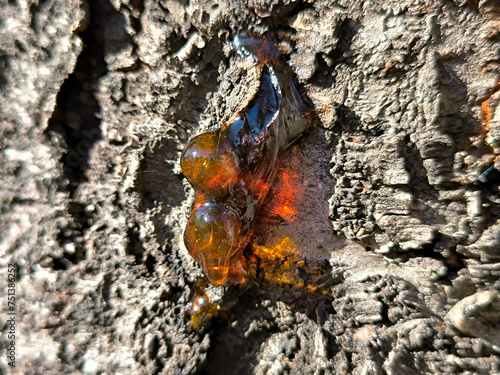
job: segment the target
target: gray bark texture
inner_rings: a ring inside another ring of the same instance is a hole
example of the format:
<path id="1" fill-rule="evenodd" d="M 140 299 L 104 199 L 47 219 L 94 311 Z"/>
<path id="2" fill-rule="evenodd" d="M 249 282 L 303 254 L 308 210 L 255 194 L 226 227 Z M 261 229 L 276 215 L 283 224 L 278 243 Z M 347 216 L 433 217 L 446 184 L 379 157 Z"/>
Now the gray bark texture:
<path id="1" fill-rule="evenodd" d="M 0 5 L 0 265 L 1 311 L 0 372 L 8 374 L 500 374 L 500 3 L 496 0 L 226 0 L 1 0 Z M 194 193 L 179 169 L 179 157 L 191 136 L 224 123 L 243 105 L 249 76 L 229 43 L 241 31 L 276 36 L 304 92 L 317 109 L 313 127 L 280 157 L 279 171 L 260 216 L 253 242 L 245 252 L 250 276 L 244 285 L 215 288 L 203 284 L 203 272 L 186 251 L 181 238 Z M 9 366 L 8 263 L 16 265 L 15 367 Z M 281 203 L 279 189 L 290 183 L 295 185 L 293 221 L 271 213 Z M 198 325 L 190 325 L 190 299 L 205 292 L 219 310 L 198 315 Z M 294 244 L 275 256 L 261 255 L 285 238 Z"/>

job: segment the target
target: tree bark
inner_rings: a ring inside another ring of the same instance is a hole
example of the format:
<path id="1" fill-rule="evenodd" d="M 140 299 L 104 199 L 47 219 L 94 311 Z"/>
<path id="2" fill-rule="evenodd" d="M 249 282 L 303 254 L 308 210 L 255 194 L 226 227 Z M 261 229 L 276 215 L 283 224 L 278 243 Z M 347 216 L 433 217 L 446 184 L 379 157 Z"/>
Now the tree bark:
<path id="1" fill-rule="evenodd" d="M 189 374 L 500 374 L 500 108 L 500 6 L 496 0 L 352 0 L 142 1 L 20 0 L 0 3 L 0 172 L 2 176 L 0 223 L 2 314 L 1 373 L 23 374 L 102 373 Z M 191 259 L 181 240 L 194 193 L 179 168 L 179 156 L 191 136 L 223 124 L 239 109 L 251 86 L 249 70 L 229 47 L 233 37 L 243 31 L 275 38 L 316 111 L 314 126 L 281 156 L 278 173 L 259 218 L 255 236 L 245 253 L 250 277 L 244 285 L 216 288 L 208 286 L 198 265 Z M 15 339 L 8 339 L 8 333 L 9 264 L 15 264 Z M 214 310 L 195 315 L 189 301 L 200 295 L 211 296 Z M 9 366 L 9 341 L 15 341 L 15 367 Z"/>

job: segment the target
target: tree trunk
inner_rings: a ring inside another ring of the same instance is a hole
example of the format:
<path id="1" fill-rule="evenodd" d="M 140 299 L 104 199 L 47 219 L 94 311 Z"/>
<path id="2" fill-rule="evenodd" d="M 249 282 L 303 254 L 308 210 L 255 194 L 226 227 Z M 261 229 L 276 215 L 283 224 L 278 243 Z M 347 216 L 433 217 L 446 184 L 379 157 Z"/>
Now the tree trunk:
<path id="1" fill-rule="evenodd" d="M 344 0 L 151 1 L 89 0 L 17 0 L 0 4 L 0 103 L 1 187 L 0 235 L 3 347 L 0 363 L 2 374 L 125 374 L 500 374 L 500 106 L 500 4 L 495 0 Z M 276 39 L 303 92 L 315 106 L 313 126 L 282 154 L 274 183 L 261 211 L 253 239 L 244 254 L 248 265 L 248 279 L 243 285 L 210 287 L 183 244 L 182 235 L 194 194 L 179 169 L 180 154 L 192 136 L 228 121 L 249 96 L 249 70 L 231 48 L 231 39 L 242 32 Z M 197 314 L 193 307 L 201 295 L 211 300 Z"/>

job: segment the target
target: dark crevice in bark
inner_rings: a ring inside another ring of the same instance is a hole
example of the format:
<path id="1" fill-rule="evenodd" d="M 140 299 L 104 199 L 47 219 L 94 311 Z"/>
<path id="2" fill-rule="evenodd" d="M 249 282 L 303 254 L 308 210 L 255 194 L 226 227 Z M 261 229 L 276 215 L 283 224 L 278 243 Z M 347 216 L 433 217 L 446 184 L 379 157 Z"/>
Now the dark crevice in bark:
<path id="1" fill-rule="evenodd" d="M 0 49 L 0 89 L 3 89 L 7 82 L 6 72 L 8 64 L 8 62 L 7 55 L 6 57 Z"/>
<path id="2" fill-rule="evenodd" d="M 65 141 L 66 151 L 62 158 L 64 175 L 69 181 L 68 189 L 72 198 L 79 184 L 85 181 L 85 171 L 87 170 L 89 153 L 95 142 L 102 138 L 100 127 L 100 107 L 96 95 L 96 87 L 99 80 L 107 71 L 104 56 L 104 30 L 106 19 L 106 15 L 114 11 L 111 5 L 104 1 L 90 2 L 90 16 L 88 28 L 79 35 L 83 41 L 84 47 L 78 59 L 74 72 L 65 80 L 58 94 L 56 108 L 47 128 L 48 133 L 55 132 L 61 134 Z"/>
<path id="3" fill-rule="evenodd" d="M 246 337 L 240 337 L 227 327 L 227 322 L 220 322 L 220 324 L 213 332 L 214 343 L 207 354 L 207 364 L 199 374 L 203 375 L 228 374 L 237 373 L 243 375 L 249 375 L 253 374 L 253 370 L 258 363 L 257 355 L 260 347 L 272 333 L 271 330 L 264 332 L 256 332 Z"/>
<path id="4" fill-rule="evenodd" d="M 409 135 L 407 135 L 404 140 L 405 146 L 403 149 L 403 153 L 405 164 L 405 168 L 409 175 L 409 185 L 411 194 L 418 198 L 423 195 L 428 194 L 430 190 L 436 197 L 438 194 L 437 190 L 429 183 L 428 177 L 425 171 L 423 159 L 416 144 L 412 142 Z"/>
<path id="5" fill-rule="evenodd" d="M 129 229 L 127 233 L 128 243 L 126 249 L 126 253 L 135 257 L 135 265 L 144 265 L 148 274 L 151 275 L 153 274 L 157 261 L 155 257 L 150 254 L 146 254 L 146 250 L 144 247 L 139 234 L 139 228 L 136 226 Z"/>
<path id="6" fill-rule="evenodd" d="M 279 331 L 276 326 L 272 326 L 262 330 L 256 330 L 252 333 L 244 337 L 241 333 L 247 331 L 254 320 L 271 321 L 271 317 L 269 311 L 261 305 L 262 298 L 246 286 L 230 288 L 221 306 L 234 306 L 225 311 L 212 321 L 213 330 L 211 334 L 214 342 L 207 353 L 207 362 L 200 374 L 206 375 L 238 373 L 242 375 L 251 374 L 258 363 L 257 355 L 262 344 L 274 333 Z M 231 320 L 238 320 L 238 324 L 243 326 L 235 330 L 230 327 Z"/>
<path id="7" fill-rule="evenodd" d="M 339 28 L 338 42 L 336 48 L 327 55 L 318 54 L 316 57 L 316 62 L 317 66 L 316 72 L 309 82 L 313 85 L 324 88 L 331 87 L 336 78 L 334 71 L 336 65 L 342 62 L 347 64 L 349 61 L 349 53 L 351 49 L 352 42 L 361 25 L 352 19 L 346 18 L 342 22 Z M 326 76 L 323 74 L 328 71 L 330 74 Z"/>
<path id="8" fill-rule="evenodd" d="M 337 109 L 338 122 L 341 128 L 341 133 L 346 134 L 358 134 L 361 130 L 361 118 L 353 111 L 347 107 L 342 104 L 340 104 Z"/>
<path id="9" fill-rule="evenodd" d="M 133 27 L 136 32 L 136 34 L 139 34 L 142 30 L 142 25 L 140 21 L 140 17 L 142 14 L 144 10 L 144 0 L 132 0 L 129 4 L 132 11 L 131 26 Z"/>
<path id="10" fill-rule="evenodd" d="M 101 109 L 97 96 L 97 87 L 99 80 L 108 72 L 105 60 L 105 39 L 109 36 L 104 32 L 109 26 L 109 18 L 124 18 L 121 14 L 115 10 L 107 0 L 89 2 L 89 17 L 88 27 L 79 34 L 84 46 L 74 70 L 63 83 L 57 97 L 56 108 L 49 122 L 45 133 L 50 139 L 52 133 L 58 133 L 62 138 L 61 146 L 66 149 L 61 159 L 63 166 L 63 173 L 67 183 L 61 186 L 69 192 L 70 198 L 74 198 L 79 185 L 86 181 L 85 173 L 89 166 L 89 154 L 96 142 L 102 139 L 100 113 Z M 86 205 L 73 200 L 69 202 L 68 211 L 72 218 L 66 226 L 61 228 L 57 238 L 62 248 L 74 247 L 72 251 L 64 251 L 62 256 L 52 258 L 52 268 L 64 270 L 77 263 L 84 258 L 82 244 L 83 234 L 88 228 L 89 214 L 86 210 Z M 121 27 L 125 27 L 125 22 L 117 22 Z"/>
<path id="11" fill-rule="evenodd" d="M 306 315 L 321 328 L 334 312 L 332 304 L 333 296 L 325 295 L 320 292 L 311 292 L 304 289 L 300 290 L 287 286 L 265 285 L 261 283 L 258 287 L 246 285 L 230 288 L 227 292 L 221 305 L 224 309 L 219 316 L 211 321 L 210 326 L 213 330 L 210 334 L 214 341 L 207 354 L 207 362 L 200 373 L 204 375 L 237 373 L 242 375 L 254 373 L 255 367 L 259 364 L 258 355 L 262 349 L 261 346 L 274 334 L 282 332 L 282 328 L 272 325 L 265 328 L 253 330 L 251 334 L 243 336 L 243 332 L 251 331 L 251 325 L 257 322 L 273 322 L 269 308 L 262 305 L 262 301 L 280 301 L 284 303 L 292 310 L 298 313 Z M 284 354 L 293 359 L 296 354 L 300 352 L 300 342 L 298 342 L 290 347 L 284 344 Z M 334 354 L 340 350 L 334 337 L 330 335 L 328 339 L 330 352 Z M 235 323 L 236 328 L 232 328 L 232 323 Z"/>
<path id="12" fill-rule="evenodd" d="M 137 226 L 128 229 L 127 236 L 129 240 L 126 249 L 126 253 L 135 257 L 136 264 L 143 264 L 143 256 L 145 251 L 141 243 L 139 236 L 139 229 Z"/>

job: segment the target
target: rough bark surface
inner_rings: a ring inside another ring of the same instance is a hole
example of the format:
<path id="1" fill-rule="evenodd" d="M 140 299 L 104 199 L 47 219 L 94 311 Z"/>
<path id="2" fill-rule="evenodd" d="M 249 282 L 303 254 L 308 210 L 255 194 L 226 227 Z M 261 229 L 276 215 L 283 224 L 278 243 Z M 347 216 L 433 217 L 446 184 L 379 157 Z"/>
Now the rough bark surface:
<path id="1" fill-rule="evenodd" d="M 44 0 L 11 0 L 0 3 L 0 200 L 0 280 L 2 309 L 7 304 L 7 264 L 16 264 L 16 367 L 7 366 L 8 326 L 6 312 L 1 314 L 0 372 L 16 374 L 129 374 L 500 374 L 500 160 L 500 4 L 494 0 L 383 0 L 350 1 L 236 0 L 215 2 L 206 0 Z M 287 183 L 292 170 L 294 183 L 301 188 L 293 205 L 298 211 L 292 222 L 267 217 L 264 209 L 253 246 L 271 246 L 286 236 L 293 241 L 295 253 L 281 264 L 258 262 L 247 284 L 219 290 L 221 311 L 193 330 L 188 328 L 188 304 L 203 274 L 182 245 L 182 233 L 193 194 L 179 170 L 179 155 L 191 136 L 227 120 L 240 105 L 246 89 L 245 73 L 228 44 L 240 30 L 278 35 L 302 87 L 317 109 L 316 125 L 283 156 L 276 183 L 268 198 L 268 211 L 280 202 L 276 191 Z"/>

